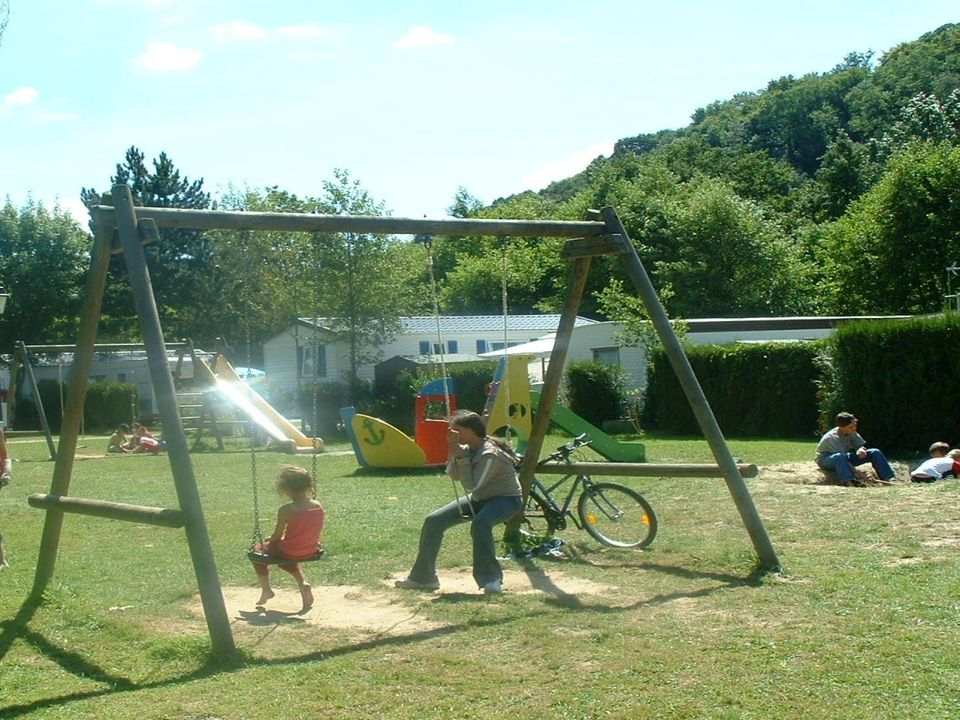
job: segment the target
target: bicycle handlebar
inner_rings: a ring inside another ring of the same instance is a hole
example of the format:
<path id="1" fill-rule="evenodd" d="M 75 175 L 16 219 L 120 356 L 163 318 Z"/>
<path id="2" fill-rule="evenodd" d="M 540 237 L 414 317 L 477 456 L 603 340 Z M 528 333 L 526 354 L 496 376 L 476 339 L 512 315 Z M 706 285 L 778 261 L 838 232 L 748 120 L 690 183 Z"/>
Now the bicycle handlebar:
<path id="1" fill-rule="evenodd" d="M 586 432 L 573 438 L 570 442 L 560 446 L 552 453 L 538 463 L 539 466 L 549 462 L 557 462 L 561 461 L 566 462 L 573 453 L 581 447 L 592 445 L 592 441 L 588 438 Z"/>

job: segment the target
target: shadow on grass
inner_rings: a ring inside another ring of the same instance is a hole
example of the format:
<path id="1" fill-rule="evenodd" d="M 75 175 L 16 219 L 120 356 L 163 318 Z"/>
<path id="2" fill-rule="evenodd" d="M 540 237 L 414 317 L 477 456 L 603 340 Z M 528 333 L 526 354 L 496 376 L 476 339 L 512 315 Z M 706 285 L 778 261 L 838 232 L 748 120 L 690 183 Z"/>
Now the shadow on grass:
<path id="1" fill-rule="evenodd" d="M 3 629 L 0 633 L 0 661 L 4 658 L 15 640 L 26 642 L 65 671 L 83 679 L 103 684 L 107 687 L 55 696 L 27 703 L 0 708 L 0 718 L 13 718 L 27 715 L 37 710 L 53 707 L 61 708 L 68 703 L 109 696 L 114 694 L 175 686 L 224 673 L 230 673 L 249 668 L 279 666 L 322 661 L 382 647 L 399 647 L 456 633 L 463 630 L 506 623 L 511 619 L 495 619 L 465 623 L 398 636 L 382 636 L 329 649 L 290 657 L 269 659 L 252 658 L 241 649 L 231 656 L 219 657 L 210 654 L 203 665 L 192 671 L 154 682 L 138 683 L 110 673 L 75 653 L 53 644 L 40 634 L 29 629 L 28 625 L 43 602 L 28 600 L 13 619 L 2 623 Z"/>
<path id="2" fill-rule="evenodd" d="M 23 605 L 15 617 L 0 624 L 0 662 L 4 659 L 16 639 L 25 642 L 69 674 L 107 686 L 101 688 L 51 697 L 0 709 L 0 718 L 20 717 L 40 709 L 63 706 L 69 703 L 121 693 L 175 686 L 220 674 L 235 672 L 249 668 L 280 666 L 322 661 L 379 648 L 401 647 L 455 634 L 462 631 L 507 624 L 525 618 L 540 616 L 541 610 L 534 610 L 508 617 L 483 619 L 397 636 L 377 636 L 371 639 L 290 657 L 268 659 L 251 657 L 242 649 L 231 655 L 220 658 L 210 653 L 201 666 L 189 672 L 153 682 L 139 683 L 107 671 L 77 653 L 54 644 L 41 634 L 30 629 L 29 624 L 43 603 L 30 598 Z M 596 613 L 618 613 L 661 605 L 678 600 L 704 597 L 718 591 L 738 587 L 758 587 L 767 572 L 758 566 L 746 576 L 696 571 L 677 566 L 654 563 L 640 563 L 637 567 L 692 580 L 712 580 L 711 586 L 694 590 L 660 594 L 625 605 L 583 602 L 578 595 L 563 590 L 530 558 L 518 560 L 534 588 L 546 594 L 544 604 L 558 608 Z M 295 613 L 279 613 L 268 611 L 252 613 L 244 619 L 253 624 L 276 624 L 299 621 Z M 484 602 L 490 598 L 470 593 L 453 593 L 442 596 L 442 601 L 451 603 Z"/>

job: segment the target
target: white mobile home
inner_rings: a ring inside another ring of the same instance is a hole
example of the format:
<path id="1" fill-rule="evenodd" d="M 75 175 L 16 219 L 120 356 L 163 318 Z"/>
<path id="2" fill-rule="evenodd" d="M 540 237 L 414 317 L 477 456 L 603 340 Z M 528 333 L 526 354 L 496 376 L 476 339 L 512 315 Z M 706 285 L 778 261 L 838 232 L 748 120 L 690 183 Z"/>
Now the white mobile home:
<path id="1" fill-rule="evenodd" d="M 557 330 L 560 314 L 516 315 L 507 317 L 505 330 L 503 316 L 495 315 L 473 316 L 442 316 L 438 319 L 433 316 L 400 317 L 401 329 L 394 339 L 380 349 L 380 360 L 397 356 L 414 358 L 439 354 L 452 355 L 477 355 L 530 341 Z M 303 380 L 344 381 L 349 372 L 349 346 L 345 340 L 330 330 L 324 319 L 299 318 L 293 325 L 264 343 L 264 368 L 272 386 L 291 391 Z M 373 363 L 361 366 L 358 374 L 360 378 L 374 380 L 374 367 Z M 595 321 L 578 317 L 576 326 L 593 325 Z"/>

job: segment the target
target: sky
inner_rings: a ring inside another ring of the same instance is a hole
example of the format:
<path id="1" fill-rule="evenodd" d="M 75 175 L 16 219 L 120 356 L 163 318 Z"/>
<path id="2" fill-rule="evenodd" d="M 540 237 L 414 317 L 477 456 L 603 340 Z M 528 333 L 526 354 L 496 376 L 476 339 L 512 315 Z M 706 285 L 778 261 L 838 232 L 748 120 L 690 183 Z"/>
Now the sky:
<path id="1" fill-rule="evenodd" d="M 405 0 L 1 0 L 9 5 L 8 25 L 0 41 L 0 197 L 20 206 L 30 198 L 86 217 L 78 196 L 84 186 L 106 191 L 127 147 L 137 146 L 150 160 L 165 151 L 182 173 L 216 196 L 234 189 L 276 187 L 301 196 L 320 196 L 334 169 L 344 169 L 396 217 L 444 217 L 460 186 L 484 203 L 571 176 L 598 156 L 611 154 L 616 139 L 687 125 L 694 110 L 738 93 L 761 91 L 771 79 L 832 70 L 849 52 L 883 52 L 960 18 L 956 0 L 808 0 L 804 2 L 665 0 Z"/>

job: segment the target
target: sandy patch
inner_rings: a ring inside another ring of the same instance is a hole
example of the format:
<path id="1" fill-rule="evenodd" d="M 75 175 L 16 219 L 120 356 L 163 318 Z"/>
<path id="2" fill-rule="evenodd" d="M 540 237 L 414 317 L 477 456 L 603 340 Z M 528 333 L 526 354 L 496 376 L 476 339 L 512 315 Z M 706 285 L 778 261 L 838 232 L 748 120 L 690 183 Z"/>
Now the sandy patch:
<path id="1" fill-rule="evenodd" d="M 372 592 L 358 586 L 335 586 L 313 585 L 314 607 L 301 613 L 301 597 L 295 588 L 274 587 L 276 594 L 264 607 L 258 608 L 256 604 L 260 594 L 259 588 L 224 586 L 222 590 L 228 616 L 233 626 L 272 626 L 282 624 L 303 624 L 328 628 L 360 630 L 382 634 L 405 634 L 440 628 L 442 624 L 430 621 L 420 616 L 419 612 L 391 593 Z M 193 612 L 202 616 L 202 608 L 198 598 L 190 605 Z"/>
<path id="2" fill-rule="evenodd" d="M 589 594 L 602 594 L 611 590 L 612 586 L 573 577 L 558 571 L 547 571 L 542 568 L 533 566 L 526 570 L 505 569 L 503 585 L 505 595 L 539 593 L 554 596 L 565 596 Z M 441 588 L 435 595 L 441 598 L 445 595 L 476 595 L 482 598 L 483 592 L 477 587 L 469 567 L 460 567 L 440 572 L 439 576 Z M 393 582 L 406 576 L 402 573 L 392 575 L 384 581 L 384 585 L 393 588 Z M 397 591 L 407 595 L 416 595 L 416 591 Z"/>
<path id="3" fill-rule="evenodd" d="M 762 466 L 759 471 L 759 478 L 766 481 L 819 486 L 818 491 L 831 491 L 835 489 L 847 489 L 837 483 L 835 476 L 824 473 L 812 461 L 808 463 L 782 463 Z M 882 486 L 888 484 L 879 482 L 871 467 L 867 465 L 857 467 L 855 472 L 858 480 L 866 486 Z M 893 462 L 892 466 L 899 480 L 906 480 L 909 476 L 909 470 L 907 466 L 901 463 Z"/>
<path id="4" fill-rule="evenodd" d="M 234 627 L 268 627 L 286 624 L 305 625 L 383 635 L 404 635 L 443 628 L 445 624 L 425 618 L 420 611 L 431 602 L 441 602 L 445 599 L 473 596 L 482 603 L 487 600 L 472 579 L 469 567 L 446 570 L 440 574 L 441 591 L 432 593 L 394 589 L 393 582 L 405 575 L 398 573 L 383 581 L 386 590 L 380 591 L 345 585 L 313 585 L 314 606 L 302 613 L 300 595 L 295 589 L 281 586 L 275 587 L 276 596 L 263 607 L 256 606 L 260 593 L 257 587 L 224 586 L 222 590 L 229 620 Z M 529 571 L 507 570 L 504 578 L 505 600 L 512 595 L 537 593 L 558 597 L 603 594 L 614 587 L 532 567 Z M 196 616 L 203 617 L 203 611 L 199 598 L 195 598 L 189 607 Z"/>

